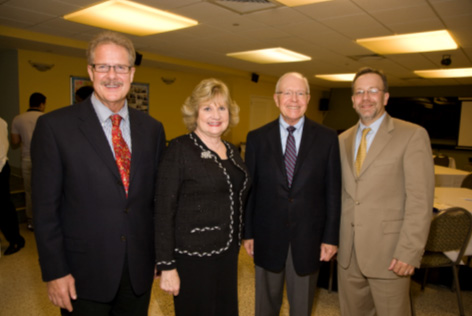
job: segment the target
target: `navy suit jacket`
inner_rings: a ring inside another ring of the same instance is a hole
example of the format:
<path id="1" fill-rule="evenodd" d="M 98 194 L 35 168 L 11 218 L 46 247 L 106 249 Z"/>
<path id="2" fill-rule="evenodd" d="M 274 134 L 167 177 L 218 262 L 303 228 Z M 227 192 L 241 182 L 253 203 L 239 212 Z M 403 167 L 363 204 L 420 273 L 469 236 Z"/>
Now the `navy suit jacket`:
<path id="1" fill-rule="evenodd" d="M 165 134 L 162 124 L 142 112 L 129 108 L 130 127 L 132 143 L 132 151 L 129 194 L 127 199 L 112 151 L 89 99 L 81 103 L 60 109 L 44 115 L 38 120 L 33 136 L 31 148 L 33 167 L 32 178 L 35 231 L 43 280 L 50 281 L 71 274 L 75 279 L 78 297 L 103 302 L 111 300 L 117 291 L 126 259 L 128 260 L 130 276 L 133 289 L 138 295 L 150 289 L 153 281 L 154 259 L 154 241 L 153 219 L 155 184 L 158 163 L 165 146 Z"/>
<path id="2" fill-rule="evenodd" d="M 298 274 L 303 275 L 314 273 L 320 266 L 320 243 L 338 245 L 341 192 L 341 178 L 338 139 L 335 131 L 305 118 L 302 136 L 291 188 L 288 187 L 280 136 L 279 119 L 249 133 L 247 139 L 245 162 L 253 179 L 253 183 L 246 210 L 244 239 L 254 239 L 254 256 L 255 264 L 270 271 L 281 271 L 285 266 L 289 245 L 290 245 L 295 269 Z"/>

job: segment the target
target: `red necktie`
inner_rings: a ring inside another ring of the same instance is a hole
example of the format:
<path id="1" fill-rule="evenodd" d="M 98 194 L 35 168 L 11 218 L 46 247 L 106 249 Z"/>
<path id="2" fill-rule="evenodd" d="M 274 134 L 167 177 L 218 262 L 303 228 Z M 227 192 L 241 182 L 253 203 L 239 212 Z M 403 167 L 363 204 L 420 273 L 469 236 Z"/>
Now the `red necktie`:
<path id="1" fill-rule="evenodd" d="M 115 154 L 116 161 L 127 196 L 128 196 L 129 180 L 130 163 L 131 159 L 131 154 L 127 145 L 122 135 L 120 127 L 120 123 L 122 118 L 120 115 L 116 114 L 110 117 L 112 122 L 112 141 Z"/>

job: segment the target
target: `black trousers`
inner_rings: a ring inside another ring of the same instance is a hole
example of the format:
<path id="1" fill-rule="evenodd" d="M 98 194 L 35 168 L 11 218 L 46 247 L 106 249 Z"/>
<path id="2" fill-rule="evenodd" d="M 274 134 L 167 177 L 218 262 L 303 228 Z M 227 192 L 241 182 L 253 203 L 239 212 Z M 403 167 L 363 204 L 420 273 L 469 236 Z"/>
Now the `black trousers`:
<path id="1" fill-rule="evenodd" d="M 210 257 L 204 258 L 197 258 L 193 257 L 183 258 L 177 258 L 177 270 L 179 274 L 181 285 L 179 295 L 174 297 L 175 315 L 178 316 L 238 316 L 237 268 L 238 258 L 238 247 L 232 247 L 227 253 L 214 258 Z"/>
<path id="2" fill-rule="evenodd" d="M 110 302 L 105 303 L 82 299 L 79 298 L 72 302 L 73 310 L 71 313 L 64 309 L 61 309 L 61 315 L 64 316 L 144 316 L 148 315 L 149 302 L 150 302 L 151 289 L 138 297 L 133 291 L 129 275 L 128 261 L 126 257 L 119 289 L 114 299 Z"/>
<path id="3" fill-rule="evenodd" d="M 14 205 L 12 202 L 10 194 L 10 176 L 11 170 L 8 161 L 7 161 L 0 173 L 0 229 L 8 242 L 11 243 L 16 243 L 20 238 L 18 216 Z"/>

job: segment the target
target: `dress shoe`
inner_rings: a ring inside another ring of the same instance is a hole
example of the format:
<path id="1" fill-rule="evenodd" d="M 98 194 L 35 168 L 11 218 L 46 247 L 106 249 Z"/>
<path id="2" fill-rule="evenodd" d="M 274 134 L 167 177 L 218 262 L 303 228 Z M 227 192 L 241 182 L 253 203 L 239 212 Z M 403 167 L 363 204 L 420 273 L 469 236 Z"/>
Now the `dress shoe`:
<path id="1" fill-rule="evenodd" d="M 17 242 L 13 243 L 10 243 L 9 247 L 5 250 L 4 255 L 10 255 L 15 253 L 25 246 L 25 242 L 24 238 L 20 236 L 20 238 Z"/>

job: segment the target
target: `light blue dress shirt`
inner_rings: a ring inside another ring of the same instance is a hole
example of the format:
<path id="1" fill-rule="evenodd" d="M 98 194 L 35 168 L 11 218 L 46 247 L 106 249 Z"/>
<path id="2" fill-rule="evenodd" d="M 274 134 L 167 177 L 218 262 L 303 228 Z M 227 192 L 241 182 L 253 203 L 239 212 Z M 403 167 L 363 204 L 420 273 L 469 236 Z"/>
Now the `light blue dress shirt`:
<path id="1" fill-rule="evenodd" d="M 97 115 L 104 132 L 114 156 L 115 156 L 112 140 L 112 126 L 111 115 L 118 114 L 122 117 L 120 124 L 121 133 L 131 153 L 132 151 L 131 141 L 130 124 L 127 102 L 125 99 L 125 105 L 116 113 L 113 112 L 100 101 L 96 97 L 94 92 L 91 98 L 92 105 Z"/>
<path id="2" fill-rule="evenodd" d="M 294 125 L 292 125 L 296 128 L 293 134 L 295 140 L 297 156 L 299 154 L 298 153 L 301 141 L 305 118 L 304 116 Z M 279 118 L 279 122 L 281 139 L 282 148 L 282 152 L 285 153 L 287 138 L 289 133 L 288 133 L 287 129 L 290 125 L 284 121 L 284 120 L 281 115 Z"/>

